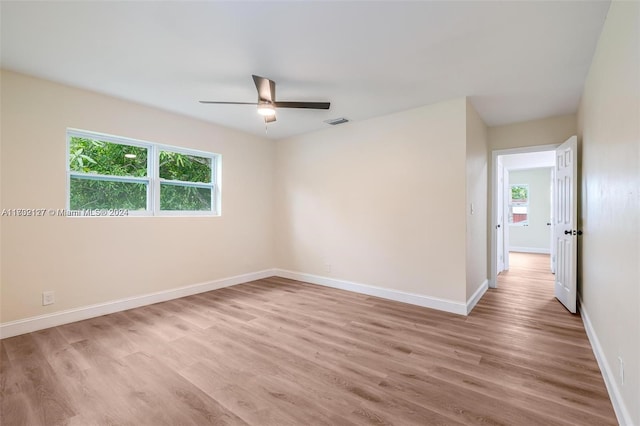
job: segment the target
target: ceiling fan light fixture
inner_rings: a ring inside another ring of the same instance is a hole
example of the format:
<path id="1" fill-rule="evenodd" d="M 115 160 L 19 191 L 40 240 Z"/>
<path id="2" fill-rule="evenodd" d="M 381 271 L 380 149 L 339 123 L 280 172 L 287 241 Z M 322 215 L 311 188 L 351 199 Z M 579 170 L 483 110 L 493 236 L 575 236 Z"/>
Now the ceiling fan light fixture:
<path id="1" fill-rule="evenodd" d="M 274 116 L 276 112 L 274 107 L 270 104 L 265 103 L 263 104 L 259 104 L 257 108 L 257 112 L 261 115 L 267 117 Z"/>
<path id="2" fill-rule="evenodd" d="M 274 81 L 257 75 L 252 75 L 258 94 L 258 99 L 257 103 L 249 102 L 210 101 L 200 101 L 200 103 L 209 104 L 224 104 L 247 105 L 257 105 L 257 112 L 262 117 L 265 124 L 276 122 L 276 109 L 285 108 L 327 110 L 330 108 L 330 102 L 287 101 L 276 101 L 276 85 Z"/>

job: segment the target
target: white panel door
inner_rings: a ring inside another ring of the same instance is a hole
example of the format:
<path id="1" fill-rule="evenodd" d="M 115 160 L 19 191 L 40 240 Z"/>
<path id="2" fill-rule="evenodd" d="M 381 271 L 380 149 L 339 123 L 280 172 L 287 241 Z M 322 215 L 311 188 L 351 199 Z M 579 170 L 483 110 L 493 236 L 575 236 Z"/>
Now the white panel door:
<path id="1" fill-rule="evenodd" d="M 555 287 L 555 297 L 571 312 L 576 313 L 577 285 L 577 191 L 577 136 L 573 136 L 556 149 L 556 159 L 554 184 L 555 210 L 553 219 L 554 223 L 554 240 L 556 260 Z"/>

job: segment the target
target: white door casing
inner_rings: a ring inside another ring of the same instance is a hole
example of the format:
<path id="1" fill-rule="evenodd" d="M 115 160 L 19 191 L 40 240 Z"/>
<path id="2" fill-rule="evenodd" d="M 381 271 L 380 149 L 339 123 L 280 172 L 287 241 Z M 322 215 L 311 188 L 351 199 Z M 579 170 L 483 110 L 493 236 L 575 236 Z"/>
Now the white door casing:
<path id="1" fill-rule="evenodd" d="M 555 208 L 553 220 L 555 253 L 556 257 L 555 290 L 555 297 L 571 312 L 576 314 L 577 284 L 577 240 L 578 236 L 577 221 L 577 137 L 573 136 L 556 149 L 556 160 L 554 186 Z"/>
<path id="2" fill-rule="evenodd" d="M 555 195 L 554 191 L 555 181 L 555 167 L 551 169 L 550 176 L 550 217 L 549 222 L 551 227 L 550 231 L 550 266 L 551 272 L 555 274 L 556 250 L 555 244 L 554 221 L 554 203 Z"/>
<path id="3" fill-rule="evenodd" d="M 494 214 L 495 214 L 496 246 L 496 256 L 497 266 L 496 273 L 499 274 L 505 270 L 504 263 L 505 259 L 504 252 L 504 241 L 503 234 L 505 226 L 504 217 L 504 188 L 503 184 L 504 176 L 504 168 L 502 162 L 502 158 L 498 156 L 497 163 L 497 176 L 498 182 L 496 190 L 497 192 L 497 208 Z"/>
<path id="4" fill-rule="evenodd" d="M 518 154 L 533 152 L 554 151 L 558 147 L 558 144 L 540 145 L 534 146 L 493 150 L 491 156 L 491 183 L 490 187 L 492 188 L 491 203 L 492 232 L 490 232 L 490 256 L 491 254 L 489 288 L 497 288 L 498 244 L 497 220 L 498 204 L 499 191 L 497 189 L 500 184 L 500 175 L 498 172 L 498 163 L 500 158 L 505 155 Z M 509 226 L 507 222 L 508 214 L 508 199 L 506 203 L 503 195 L 503 210 L 504 226 L 501 226 L 502 231 L 502 236 L 504 239 L 504 232 L 508 232 Z M 504 260 L 508 262 L 508 246 L 505 246 L 505 252 Z M 508 263 L 504 268 L 508 270 Z M 506 238 L 502 243 L 505 245 Z M 508 173 L 507 169 L 504 173 Z"/>
<path id="5" fill-rule="evenodd" d="M 509 270 L 509 259 L 510 237 L 510 211 L 511 193 L 509 177 L 509 170 L 505 168 L 502 174 L 502 181 L 503 187 L 502 191 L 503 197 L 503 207 L 502 211 L 503 223 L 503 248 L 504 266 L 504 270 Z"/>

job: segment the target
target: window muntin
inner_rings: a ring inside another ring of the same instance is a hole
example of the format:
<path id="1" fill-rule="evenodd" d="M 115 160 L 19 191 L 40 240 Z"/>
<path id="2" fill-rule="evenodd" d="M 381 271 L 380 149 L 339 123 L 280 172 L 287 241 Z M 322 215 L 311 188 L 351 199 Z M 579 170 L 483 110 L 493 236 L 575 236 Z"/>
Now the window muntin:
<path id="1" fill-rule="evenodd" d="M 517 226 L 528 226 L 529 191 L 529 184 L 512 184 L 510 187 L 509 216 L 509 224 Z"/>
<path id="2" fill-rule="evenodd" d="M 216 154 L 134 140 L 90 132 L 67 129 L 67 171 L 68 177 L 67 208 L 75 212 L 74 216 L 83 216 L 82 212 L 89 209 L 127 209 L 131 215 L 219 215 L 220 208 L 219 171 L 220 156 Z"/>

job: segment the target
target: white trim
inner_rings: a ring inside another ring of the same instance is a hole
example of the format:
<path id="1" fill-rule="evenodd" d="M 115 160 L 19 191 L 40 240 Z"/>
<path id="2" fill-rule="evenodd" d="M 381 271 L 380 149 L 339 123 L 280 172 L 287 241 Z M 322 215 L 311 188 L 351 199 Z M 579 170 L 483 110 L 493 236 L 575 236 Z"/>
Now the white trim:
<path id="1" fill-rule="evenodd" d="M 529 253 L 546 254 L 550 254 L 550 249 L 548 248 L 523 247 L 512 246 L 509 247 L 509 252 L 516 252 Z"/>
<path id="2" fill-rule="evenodd" d="M 274 276 L 274 271 L 269 269 L 211 281 L 148 294 L 121 299 L 57 312 L 4 323 L 0 324 L 0 338 L 6 338 L 65 324 L 117 312 L 192 295 L 231 286 L 269 277 Z"/>
<path id="3" fill-rule="evenodd" d="M 90 180 L 99 181 L 108 181 L 125 183 L 144 184 L 149 184 L 150 180 L 148 177 L 119 176 L 113 175 L 104 175 L 84 173 L 77 172 L 73 171 L 69 171 L 69 175 L 74 178 Z"/>
<path id="4" fill-rule="evenodd" d="M 468 315 L 486 292 L 489 287 L 489 283 L 488 279 L 485 279 L 470 298 L 466 301 L 466 314 Z"/>
<path id="5" fill-rule="evenodd" d="M 66 135 L 66 170 L 67 174 L 66 185 L 66 210 L 71 212 L 71 178 L 78 178 L 92 180 L 143 184 L 147 184 L 146 210 L 132 210 L 121 217 L 134 216 L 152 217 L 157 216 L 184 216 L 195 217 L 199 216 L 216 217 L 221 215 L 220 172 L 222 158 L 221 154 L 145 141 L 107 134 L 71 128 L 67 128 Z M 147 177 L 142 177 L 104 175 L 72 171 L 70 164 L 70 145 L 72 137 L 78 137 L 102 141 L 108 143 L 145 148 L 147 152 Z M 159 174 L 160 156 L 162 151 L 206 158 L 211 160 L 211 183 L 182 181 L 162 179 Z M 161 188 L 162 184 L 169 185 L 210 189 L 211 193 L 211 204 L 209 210 L 199 211 L 186 210 L 176 211 L 161 210 L 160 201 Z M 84 217 L 83 210 L 72 210 L 79 213 L 67 216 L 74 217 Z M 87 215 L 92 218 L 97 215 Z"/>
<path id="6" fill-rule="evenodd" d="M 80 138 L 102 140 L 107 138 L 103 141 L 123 145 L 128 145 L 146 148 L 149 149 L 153 143 L 137 139 L 119 136 L 105 133 L 90 131 L 74 128 L 67 128 L 67 140 L 69 141 L 71 136 L 80 137 Z"/>
<path id="7" fill-rule="evenodd" d="M 506 170 L 511 171 L 526 171 L 531 170 L 548 169 L 552 169 L 555 167 L 553 166 L 540 166 L 536 167 L 524 166 L 516 166 L 514 167 L 505 167 Z"/>
<path id="8" fill-rule="evenodd" d="M 276 276 L 349 291 L 383 298 L 401 302 L 444 311 L 461 315 L 467 315 L 467 304 L 450 300 L 394 290 L 349 281 L 326 277 L 305 273 L 279 269 L 273 270 Z"/>
<path id="9" fill-rule="evenodd" d="M 497 288 L 496 281 L 496 279 L 489 279 L 488 282 L 488 287 L 491 288 Z"/>
<path id="10" fill-rule="evenodd" d="M 578 296 L 579 309 L 586 333 L 590 342 L 596 359 L 604 380 L 611 401 L 619 424 L 622 426 L 632 426 L 633 424 L 630 413 L 627 408 L 621 394 L 616 377 L 611 370 L 610 365 L 607 360 L 603 349 L 596 334 L 584 304 L 580 295 Z"/>
<path id="11" fill-rule="evenodd" d="M 498 149 L 491 151 L 499 155 L 507 155 L 525 153 L 530 153 L 548 151 L 554 151 L 561 144 L 557 143 L 558 144 L 554 144 L 536 145 L 523 147 L 511 148 Z"/>

